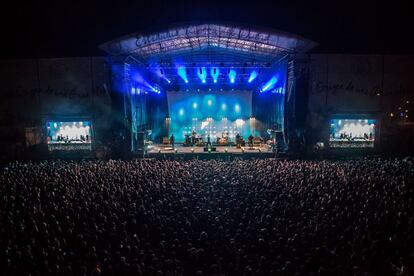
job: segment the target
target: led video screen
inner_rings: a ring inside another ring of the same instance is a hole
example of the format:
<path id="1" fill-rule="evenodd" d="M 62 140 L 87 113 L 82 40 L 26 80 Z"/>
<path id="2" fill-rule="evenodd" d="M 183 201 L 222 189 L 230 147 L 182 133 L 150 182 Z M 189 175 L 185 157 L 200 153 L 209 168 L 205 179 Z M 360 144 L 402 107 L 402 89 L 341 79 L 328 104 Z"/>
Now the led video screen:
<path id="1" fill-rule="evenodd" d="M 329 143 L 330 147 L 343 148 L 348 148 L 352 147 L 357 148 L 367 148 L 374 147 L 375 137 L 376 120 L 372 119 L 332 119 L 330 129 L 330 136 Z"/>
<path id="2" fill-rule="evenodd" d="M 49 121 L 46 123 L 47 131 L 47 143 L 49 147 L 49 150 L 75 150 L 84 149 L 91 150 L 92 138 L 91 121 Z"/>
<path id="3" fill-rule="evenodd" d="M 228 135 L 232 140 L 238 133 L 246 138 L 250 135 L 250 127 L 249 120 L 252 110 L 252 91 L 227 91 L 225 92 L 167 92 L 170 118 L 170 130 L 174 135 L 177 142 L 183 142 L 186 135 L 190 134 L 194 131 L 199 135 L 205 139 L 209 134 L 212 141 L 223 135 Z"/>

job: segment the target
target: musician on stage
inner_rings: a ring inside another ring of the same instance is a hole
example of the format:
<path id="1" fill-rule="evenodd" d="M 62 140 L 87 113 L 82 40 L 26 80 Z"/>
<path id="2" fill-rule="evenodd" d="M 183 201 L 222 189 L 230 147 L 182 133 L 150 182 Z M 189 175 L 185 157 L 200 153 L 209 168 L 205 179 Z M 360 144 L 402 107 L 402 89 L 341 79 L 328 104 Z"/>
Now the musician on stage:
<path id="1" fill-rule="evenodd" d="M 173 149 L 175 149 L 175 138 L 173 133 L 170 138 L 170 143 Z"/>
<path id="2" fill-rule="evenodd" d="M 211 141 L 210 134 L 208 134 L 207 137 L 207 146 L 211 146 Z"/>
<path id="3" fill-rule="evenodd" d="M 254 139 L 253 135 L 250 135 L 248 138 L 248 143 L 251 148 L 253 147 L 253 139 Z"/>
<path id="4" fill-rule="evenodd" d="M 193 146 L 195 145 L 197 140 L 196 139 L 197 134 L 194 128 L 193 127 L 192 133 L 191 142 Z"/>

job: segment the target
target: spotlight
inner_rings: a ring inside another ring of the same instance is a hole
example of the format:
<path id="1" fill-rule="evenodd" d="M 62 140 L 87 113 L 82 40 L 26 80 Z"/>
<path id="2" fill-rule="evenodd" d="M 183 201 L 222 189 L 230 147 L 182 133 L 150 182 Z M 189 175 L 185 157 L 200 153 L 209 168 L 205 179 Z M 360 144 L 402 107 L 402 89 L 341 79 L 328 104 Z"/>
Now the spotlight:
<path id="1" fill-rule="evenodd" d="M 237 74 L 235 70 L 231 69 L 229 69 L 228 78 L 229 76 L 230 83 L 235 83 L 236 76 Z"/>
<path id="2" fill-rule="evenodd" d="M 176 149 L 174 149 L 174 152 L 177 153 L 179 151 Z"/>
<path id="3" fill-rule="evenodd" d="M 228 152 L 228 148 L 225 148 L 225 152 L 227 153 Z"/>
<path id="4" fill-rule="evenodd" d="M 202 83 L 206 83 L 207 73 L 207 72 L 205 67 L 200 67 L 197 72 L 198 76 L 202 82 Z"/>
<path id="5" fill-rule="evenodd" d="M 255 70 L 253 70 L 250 74 L 248 81 L 250 83 L 256 79 L 258 75 L 258 72 Z"/>
<path id="6" fill-rule="evenodd" d="M 161 153 L 161 149 L 158 149 L 158 153 Z"/>
<path id="7" fill-rule="evenodd" d="M 274 87 L 278 80 L 277 76 L 275 76 L 271 78 L 260 90 L 261 94 L 262 93 L 271 89 Z"/>
<path id="8" fill-rule="evenodd" d="M 210 69 L 210 75 L 212 76 L 214 84 L 215 82 L 216 84 L 219 76 L 219 69 L 215 67 L 214 67 Z"/>
<path id="9" fill-rule="evenodd" d="M 194 153 L 194 148 L 191 148 L 191 152 Z"/>
<path id="10" fill-rule="evenodd" d="M 177 74 L 183 79 L 185 83 L 188 83 L 188 76 L 187 78 L 188 73 L 188 69 L 187 69 L 183 66 L 179 66 L 177 70 Z"/>

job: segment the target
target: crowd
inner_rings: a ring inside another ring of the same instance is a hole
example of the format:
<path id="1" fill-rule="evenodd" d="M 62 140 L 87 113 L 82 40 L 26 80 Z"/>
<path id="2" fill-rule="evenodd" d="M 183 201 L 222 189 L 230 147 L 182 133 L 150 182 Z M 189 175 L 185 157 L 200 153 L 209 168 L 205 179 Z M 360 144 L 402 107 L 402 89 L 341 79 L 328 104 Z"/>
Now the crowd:
<path id="1" fill-rule="evenodd" d="M 216 275 L 411 275 L 414 255 L 414 159 L 379 160 L 369 159 L 346 161 L 290 161 L 262 159 L 258 160 L 209 161 L 145 160 L 123 161 L 45 161 L 38 163 L 11 163 L 1 169 L 0 182 L 0 275 Z"/>

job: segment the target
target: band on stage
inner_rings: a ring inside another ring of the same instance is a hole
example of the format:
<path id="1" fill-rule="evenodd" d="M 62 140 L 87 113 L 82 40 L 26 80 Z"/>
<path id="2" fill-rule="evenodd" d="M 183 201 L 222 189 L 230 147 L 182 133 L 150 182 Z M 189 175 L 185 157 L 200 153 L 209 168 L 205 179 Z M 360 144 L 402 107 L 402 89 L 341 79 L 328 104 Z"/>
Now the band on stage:
<path id="1" fill-rule="evenodd" d="M 228 131 L 224 131 L 213 140 L 211 134 L 202 135 L 197 133 L 196 129 L 192 129 L 191 134 L 185 134 L 185 138 L 182 144 L 184 146 L 198 146 L 202 147 L 221 146 L 235 146 L 239 148 L 243 147 L 254 148 L 259 148 L 263 145 L 267 145 L 274 150 L 277 146 L 276 136 L 275 134 L 279 129 L 272 128 L 267 130 L 263 138 L 259 135 L 254 136 L 253 133 L 249 135 L 245 141 L 244 137 L 239 133 L 235 133 L 233 140 Z M 176 146 L 176 138 L 173 133 L 169 136 L 167 136 L 162 139 L 162 145 L 170 145 L 174 150 Z M 145 140 L 152 144 L 151 138 Z"/>

